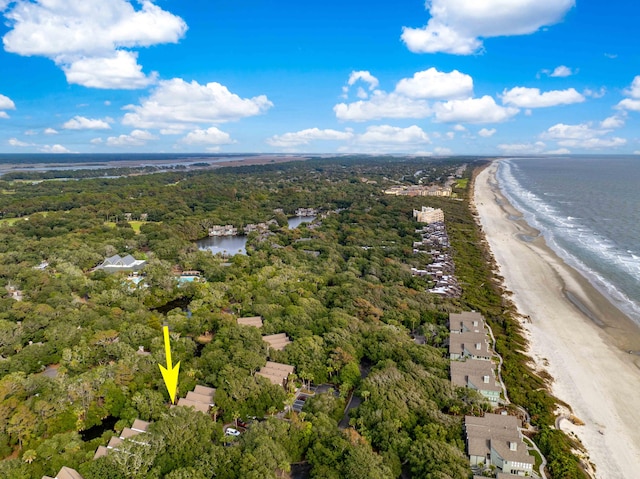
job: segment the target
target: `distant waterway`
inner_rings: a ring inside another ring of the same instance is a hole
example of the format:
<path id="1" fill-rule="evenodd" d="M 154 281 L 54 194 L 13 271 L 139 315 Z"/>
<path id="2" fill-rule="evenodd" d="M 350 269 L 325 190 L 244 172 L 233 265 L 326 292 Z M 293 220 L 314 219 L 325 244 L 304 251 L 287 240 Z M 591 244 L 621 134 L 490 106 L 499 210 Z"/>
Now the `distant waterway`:
<path id="1" fill-rule="evenodd" d="M 233 256 L 237 254 L 241 254 L 246 255 L 246 249 L 247 235 L 233 235 L 231 236 L 209 237 L 197 241 L 196 243 L 199 249 L 205 251 L 209 251 L 214 255 L 219 253 L 224 256 Z M 297 228 L 303 223 L 308 223 L 314 220 L 316 216 L 297 216 L 288 218 L 288 228 L 293 229 Z"/>

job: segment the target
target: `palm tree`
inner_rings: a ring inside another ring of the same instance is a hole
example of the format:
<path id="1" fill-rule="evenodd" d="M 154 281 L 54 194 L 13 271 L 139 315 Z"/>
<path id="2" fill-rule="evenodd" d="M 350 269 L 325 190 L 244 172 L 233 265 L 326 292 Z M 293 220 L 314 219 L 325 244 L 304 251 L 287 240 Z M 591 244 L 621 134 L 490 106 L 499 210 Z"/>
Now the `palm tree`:
<path id="1" fill-rule="evenodd" d="M 238 419 L 240 418 L 240 414 L 238 411 L 234 411 L 232 414 L 233 419 L 235 424 L 236 430 L 238 427 Z"/>
<path id="2" fill-rule="evenodd" d="M 22 458 L 25 463 L 31 464 L 37 457 L 37 452 L 31 449 L 26 451 L 25 451 Z"/>
<path id="3" fill-rule="evenodd" d="M 213 413 L 213 421 L 216 422 L 217 420 L 217 416 L 220 411 L 220 408 L 216 405 L 212 405 L 210 411 L 212 415 Z"/>

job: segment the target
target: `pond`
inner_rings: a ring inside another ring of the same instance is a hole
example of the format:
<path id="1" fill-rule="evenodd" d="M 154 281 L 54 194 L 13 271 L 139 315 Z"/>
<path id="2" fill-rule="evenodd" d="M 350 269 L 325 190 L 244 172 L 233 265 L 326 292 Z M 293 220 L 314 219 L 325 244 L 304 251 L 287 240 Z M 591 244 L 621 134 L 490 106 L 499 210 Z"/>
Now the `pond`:
<path id="1" fill-rule="evenodd" d="M 246 255 L 246 248 L 247 236 L 243 235 L 234 235 L 232 236 L 208 237 L 197 241 L 196 243 L 199 249 L 205 251 L 209 251 L 214 255 L 219 253 L 225 256 L 232 256 L 236 254 L 241 254 Z M 299 216 L 288 218 L 288 229 L 296 229 L 300 224 L 312 222 L 317 217 L 313 216 L 302 217 Z"/>
<path id="2" fill-rule="evenodd" d="M 246 254 L 245 245 L 246 247 L 247 237 L 243 235 L 234 235 L 236 236 L 213 237 L 209 237 L 196 241 L 197 245 L 200 250 L 207 250 L 214 254 L 220 253 L 224 256 L 232 256 L 236 254 Z"/>
<path id="3" fill-rule="evenodd" d="M 288 218 L 288 227 L 289 229 L 293 229 L 297 228 L 300 224 L 305 223 L 309 223 L 313 221 L 316 217 L 317 216 L 295 216 L 297 217 Z"/>

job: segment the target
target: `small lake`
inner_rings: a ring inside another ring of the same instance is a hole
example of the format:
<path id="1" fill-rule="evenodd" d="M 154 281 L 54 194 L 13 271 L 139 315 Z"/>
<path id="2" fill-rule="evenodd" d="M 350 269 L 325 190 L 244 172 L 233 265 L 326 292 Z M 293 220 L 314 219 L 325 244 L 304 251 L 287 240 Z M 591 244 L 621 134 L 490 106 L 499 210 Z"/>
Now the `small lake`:
<path id="1" fill-rule="evenodd" d="M 236 254 L 246 254 L 245 246 L 246 246 L 247 237 L 243 235 L 237 235 L 235 236 L 213 237 L 209 237 L 196 241 L 197 245 L 200 250 L 207 250 L 214 254 L 220 253 L 224 256 L 232 256 Z"/>
<path id="2" fill-rule="evenodd" d="M 288 228 L 291 229 L 295 229 L 303 223 L 309 223 L 313 221 L 316 217 L 317 216 L 295 216 L 297 217 L 288 218 Z"/>
<path id="3" fill-rule="evenodd" d="M 196 241 L 197 246 L 201 250 L 211 251 L 214 255 L 219 253 L 225 256 L 232 256 L 236 254 L 242 254 L 246 255 L 246 248 L 247 236 L 243 235 L 235 235 L 233 236 L 209 237 Z M 305 217 L 297 216 L 288 219 L 288 229 L 296 229 L 300 224 L 312 222 L 317 216 L 309 216 Z"/>

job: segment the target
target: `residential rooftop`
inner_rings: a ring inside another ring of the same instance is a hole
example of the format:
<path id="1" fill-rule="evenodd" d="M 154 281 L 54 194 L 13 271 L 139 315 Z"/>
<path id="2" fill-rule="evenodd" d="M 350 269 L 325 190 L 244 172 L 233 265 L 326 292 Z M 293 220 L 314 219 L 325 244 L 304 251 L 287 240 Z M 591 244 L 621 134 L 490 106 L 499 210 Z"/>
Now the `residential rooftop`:
<path id="1" fill-rule="evenodd" d="M 451 381 L 455 386 L 466 387 L 476 390 L 493 391 L 500 392 L 502 389 L 498 381 L 496 380 L 493 363 L 491 361 L 471 359 L 463 361 L 451 361 L 450 365 L 451 377 Z"/>
<path id="2" fill-rule="evenodd" d="M 238 318 L 237 320 L 237 325 L 251 326 L 255 327 L 260 328 L 263 326 L 263 320 L 261 316 L 255 316 L 251 317 L 246 317 Z"/>
<path id="3" fill-rule="evenodd" d="M 274 384 L 285 387 L 289 375 L 295 371 L 295 367 L 290 365 L 269 361 L 267 361 L 266 365 L 257 372 L 256 374 L 270 380 Z"/>
<path id="4" fill-rule="evenodd" d="M 283 350 L 287 345 L 291 343 L 291 341 L 286 333 L 281 333 L 277 334 L 269 335 L 262 337 L 263 341 L 267 342 L 272 349 L 279 350 Z"/>
<path id="5" fill-rule="evenodd" d="M 45 476 L 41 479 L 83 479 L 83 477 L 74 469 L 64 466 L 63 466 L 55 477 Z"/>
<path id="6" fill-rule="evenodd" d="M 452 333 L 473 332 L 484 332 L 485 319 L 480 313 L 474 312 L 463 312 L 461 313 L 450 313 L 449 318 L 449 328 Z"/>
<path id="7" fill-rule="evenodd" d="M 451 359 L 458 359 L 467 357 L 474 359 L 490 359 L 492 354 L 489 350 L 487 335 L 483 332 L 463 332 L 465 333 L 454 334 L 450 334 L 449 339 L 449 354 Z"/>

